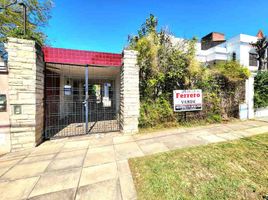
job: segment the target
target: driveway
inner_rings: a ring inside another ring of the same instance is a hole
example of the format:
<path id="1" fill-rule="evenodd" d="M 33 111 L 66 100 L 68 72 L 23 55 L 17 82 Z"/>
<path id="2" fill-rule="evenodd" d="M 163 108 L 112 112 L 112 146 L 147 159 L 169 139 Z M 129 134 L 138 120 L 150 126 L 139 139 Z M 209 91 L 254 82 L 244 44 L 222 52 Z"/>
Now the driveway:
<path id="1" fill-rule="evenodd" d="M 51 200 L 56 199 L 62 199 L 66 200 L 70 199 L 119 200 L 131 200 L 136 199 L 136 193 L 128 163 L 129 158 L 153 154 L 181 148 L 237 139 L 263 133 L 268 132 L 268 122 L 262 121 L 249 121 L 224 124 L 210 125 L 201 127 L 173 129 L 148 134 L 132 135 L 123 135 L 115 133 L 75 137 L 48 141 L 37 147 L 26 151 L 10 153 L 0 158 L 0 189 L 1 199 L 26 199 L 39 200 L 47 199 Z"/>

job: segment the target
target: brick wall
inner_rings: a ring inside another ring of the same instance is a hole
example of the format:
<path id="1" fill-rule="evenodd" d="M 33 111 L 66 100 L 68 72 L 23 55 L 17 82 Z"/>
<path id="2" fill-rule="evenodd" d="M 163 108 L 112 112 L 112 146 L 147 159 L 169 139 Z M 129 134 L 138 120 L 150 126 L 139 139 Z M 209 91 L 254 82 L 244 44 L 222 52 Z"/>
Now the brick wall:
<path id="1" fill-rule="evenodd" d="M 9 72 L 8 76 L 10 109 L 10 123 L 11 147 L 12 151 L 20 150 L 36 146 L 42 140 L 43 126 L 43 96 L 44 74 L 43 76 L 44 66 L 43 57 L 41 49 L 34 41 L 21 39 L 9 38 L 7 47 L 8 55 L 8 64 Z M 15 108 L 16 106 L 21 108 L 21 113 L 17 114 L 15 112 Z"/>

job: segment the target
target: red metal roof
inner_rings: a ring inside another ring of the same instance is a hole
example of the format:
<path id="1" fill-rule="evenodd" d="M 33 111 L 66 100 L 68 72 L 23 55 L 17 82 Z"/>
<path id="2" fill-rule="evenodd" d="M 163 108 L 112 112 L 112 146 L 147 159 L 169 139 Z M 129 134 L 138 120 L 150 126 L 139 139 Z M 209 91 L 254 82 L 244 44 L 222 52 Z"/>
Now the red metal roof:
<path id="1" fill-rule="evenodd" d="M 87 65 L 106 66 L 110 66 L 121 67 L 122 63 L 122 55 L 120 54 L 111 53 L 97 52 L 90 51 L 76 50 L 57 48 L 47 47 L 43 47 L 44 57 L 45 62 L 52 63 L 67 64 L 80 65 L 84 65 L 89 64 Z"/>

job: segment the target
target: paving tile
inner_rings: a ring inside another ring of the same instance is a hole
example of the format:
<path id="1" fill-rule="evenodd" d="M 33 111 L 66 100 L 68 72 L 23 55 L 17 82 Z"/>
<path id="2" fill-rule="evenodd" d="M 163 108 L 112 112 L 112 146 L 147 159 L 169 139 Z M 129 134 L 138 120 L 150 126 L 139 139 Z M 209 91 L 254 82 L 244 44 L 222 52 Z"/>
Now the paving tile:
<path id="1" fill-rule="evenodd" d="M 151 140 L 147 140 L 137 141 L 137 143 L 145 155 L 149 155 L 157 153 L 164 152 L 169 150 L 167 146 L 165 146 L 165 144 L 161 142 L 156 142 L 155 140 L 149 139 Z"/>
<path id="2" fill-rule="evenodd" d="M 62 151 L 68 151 L 73 150 L 84 149 L 88 148 L 89 144 L 89 140 L 82 140 L 80 141 L 70 141 L 65 143 L 62 149 Z"/>
<path id="3" fill-rule="evenodd" d="M 48 193 L 60 191 L 77 187 L 81 170 L 81 169 L 76 168 L 76 169 L 67 170 L 55 171 L 48 173 L 42 175 L 35 186 L 29 197 L 37 196 Z"/>
<path id="4" fill-rule="evenodd" d="M 244 122 L 242 122 L 242 123 L 252 127 L 263 126 L 267 125 L 267 122 L 263 121 L 253 120 L 248 120 Z"/>
<path id="5" fill-rule="evenodd" d="M 117 176 L 117 168 L 116 163 L 107 163 L 109 164 L 97 165 L 99 166 L 86 167 L 82 169 L 82 172 L 80 180 L 79 186 L 83 186 L 99 182 L 104 181 L 110 179 L 115 179 Z"/>
<path id="6" fill-rule="evenodd" d="M 31 156 L 45 155 L 48 154 L 54 154 L 58 153 L 61 149 L 63 145 L 64 144 L 56 143 L 55 144 L 45 145 L 44 146 L 42 145 L 36 148 L 30 155 Z"/>
<path id="7" fill-rule="evenodd" d="M 130 170 L 128 160 L 126 159 L 127 160 L 123 160 L 117 161 L 118 173 L 120 174 L 127 175 L 131 175 L 131 171 Z"/>
<path id="8" fill-rule="evenodd" d="M 120 174 L 119 177 L 121 190 L 122 198 L 124 200 L 132 200 L 136 199 L 137 195 L 136 192 L 135 187 L 132 176 L 130 175 L 124 175 Z"/>
<path id="9" fill-rule="evenodd" d="M 89 185 L 86 185 L 79 188 L 77 193 L 76 200 L 121 200 L 121 196 L 120 191 L 118 180 L 114 179 L 110 179 L 112 180 L 108 180 L 93 184 Z"/>
<path id="10" fill-rule="evenodd" d="M 22 179 L 8 182 L 4 182 L 0 183 L 0 199 L 7 200 L 15 200 L 26 199 L 37 181 L 39 177 L 32 177 L 30 178 Z"/>
<path id="11" fill-rule="evenodd" d="M 57 154 L 46 154 L 48 155 L 36 156 L 29 156 L 25 158 L 20 162 L 21 164 L 28 163 L 36 162 L 41 161 L 52 160 L 55 156 Z"/>
<path id="12" fill-rule="evenodd" d="M 15 160 L 21 159 L 20 160 L 24 158 L 31 153 L 32 149 L 27 150 L 21 151 L 9 153 L 1 157 L 0 158 L 0 162 L 5 161 L 16 159 Z"/>
<path id="13" fill-rule="evenodd" d="M 91 138 L 89 141 L 89 148 L 93 148 L 97 147 L 108 146 L 113 145 L 113 138 L 111 137 L 93 137 L 95 138 Z"/>
<path id="14" fill-rule="evenodd" d="M 235 123 L 233 124 L 232 123 L 224 125 L 232 129 L 233 132 L 233 130 L 238 131 L 236 130 L 240 131 L 238 130 L 243 130 L 248 128 L 252 126 L 246 125 L 248 124 Z"/>
<path id="15" fill-rule="evenodd" d="M 202 135 L 206 135 L 210 134 L 209 129 L 205 129 L 207 130 L 200 130 L 188 132 L 185 134 L 190 135 L 198 136 Z"/>
<path id="16" fill-rule="evenodd" d="M 30 177 L 37 176 L 44 172 L 47 167 L 51 161 L 38 161 L 40 162 L 31 163 L 19 164 L 15 166 L 11 169 L 5 174 L 0 178 L 2 179 L 9 180 L 13 180 L 18 179 Z"/>
<path id="17" fill-rule="evenodd" d="M 137 144 L 136 142 L 131 142 L 129 143 L 119 144 L 115 145 L 116 155 L 116 159 L 119 160 L 123 160 L 128 158 L 144 156 L 143 152 L 141 150 Z"/>
<path id="18" fill-rule="evenodd" d="M 221 137 L 219 137 L 213 134 L 209 134 L 211 135 L 204 135 L 198 136 L 201 138 L 209 142 L 210 143 L 214 143 L 226 141 L 227 140 Z"/>
<path id="19" fill-rule="evenodd" d="M 224 133 L 216 135 L 217 136 L 223 138 L 227 140 L 235 140 L 241 138 L 242 136 L 235 134 L 234 134 L 231 132 L 227 133 Z"/>
<path id="20" fill-rule="evenodd" d="M 253 128 L 247 129 L 243 131 L 245 133 L 241 134 L 246 137 L 252 136 L 265 133 L 268 132 L 268 128 L 264 127 L 257 127 Z"/>
<path id="21" fill-rule="evenodd" d="M 162 143 L 170 149 L 172 150 L 175 149 L 187 147 L 201 145 L 208 143 L 204 140 L 195 136 L 193 138 L 193 135 L 181 134 L 179 135 L 173 135 L 160 138 L 157 138 L 156 140 Z"/>
<path id="22" fill-rule="evenodd" d="M 76 188 L 72 188 L 74 189 L 69 189 L 56 192 L 49 193 L 37 196 L 35 196 L 31 198 L 28 199 L 31 200 L 74 200 L 75 196 Z"/>
<path id="23" fill-rule="evenodd" d="M 136 140 L 140 140 L 151 139 L 155 138 L 160 137 L 171 135 L 174 135 L 183 133 L 188 129 L 182 128 L 174 128 L 176 129 L 171 129 L 158 131 L 147 134 L 148 133 L 140 134 L 133 135 L 133 138 Z"/>
<path id="24" fill-rule="evenodd" d="M 61 170 L 68 169 L 77 168 L 82 166 L 84 157 L 80 156 L 78 157 L 73 157 L 62 159 L 56 159 L 52 161 L 49 165 L 46 170 L 48 173 L 48 171 Z"/>
<path id="25" fill-rule="evenodd" d="M 217 134 L 226 133 L 234 130 L 231 129 L 231 128 L 224 125 L 223 125 L 219 127 L 213 127 L 215 128 L 208 129 L 209 134 Z"/>
<path id="26" fill-rule="evenodd" d="M 115 162 L 115 155 L 113 146 L 103 146 L 105 147 L 101 147 L 90 149 L 88 149 L 88 151 L 86 155 L 84 163 L 84 167 L 92 166 L 97 165 L 113 162 Z"/>
<path id="27" fill-rule="evenodd" d="M 58 155 L 54 158 L 57 159 L 71 158 L 74 157 L 84 157 L 87 151 L 87 149 L 82 149 L 80 150 L 64 151 L 57 154 Z"/>
<path id="28" fill-rule="evenodd" d="M 13 159 L 11 160 L 6 160 L 0 161 L 0 168 L 8 167 L 12 167 L 13 166 L 17 163 L 23 159 Z"/>
<path id="29" fill-rule="evenodd" d="M 133 136 L 131 135 L 126 135 L 124 136 L 118 136 L 113 138 L 113 143 L 115 144 L 119 144 L 129 142 L 133 142 L 134 140 Z"/>
<path id="30" fill-rule="evenodd" d="M 1 167 L 0 170 L 0 179 L 1 181 L 1 176 L 8 171 L 11 167 Z"/>

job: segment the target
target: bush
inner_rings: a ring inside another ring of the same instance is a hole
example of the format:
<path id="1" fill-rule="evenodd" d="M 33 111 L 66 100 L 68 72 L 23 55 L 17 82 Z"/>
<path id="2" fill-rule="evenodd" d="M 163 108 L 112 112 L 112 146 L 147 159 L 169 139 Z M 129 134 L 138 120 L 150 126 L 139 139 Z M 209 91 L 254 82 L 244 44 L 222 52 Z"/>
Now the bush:
<path id="1" fill-rule="evenodd" d="M 140 68 L 139 76 L 140 80 L 139 86 L 140 92 L 141 106 L 139 122 L 140 127 L 152 127 L 163 124 L 182 123 L 195 121 L 200 119 L 209 122 L 219 122 L 223 119 L 227 120 L 230 118 L 238 116 L 238 106 L 244 99 L 244 82 L 250 76 L 250 71 L 235 61 L 227 61 L 221 62 L 209 67 L 204 66 L 196 60 L 196 39 L 174 42 L 173 36 L 165 30 L 157 31 L 157 18 L 151 15 L 142 26 L 137 35 L 129 38 L 129 49 L 138 51 L 138 64 Z M 187 90 L 194 89 L 202 89 L 204 96 L 203 111 L 189 112 L 185 115 L 182 113 L 173 113 L 172 97 L 173 91 L 181 89 Z"/>
<path id="2" fill-rule="evenodd" d="M 267 107 L 268 105 L 268 71 L 264 72 L 259 72 L 255 78 L 254 87 L 254 107 L 257 108 Z"/>
<path id="3" fill-rule="evenodd" d="M 173 110 L 169 102 L 165 98 L 161 97 L 154 100 L 148 99 L 141 102 L 140 112 L 139 125 L 141 127 L 154 127 L 158 125 L 166 123 L 175 122 L 176 120 L 173 113 Z"/>

